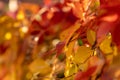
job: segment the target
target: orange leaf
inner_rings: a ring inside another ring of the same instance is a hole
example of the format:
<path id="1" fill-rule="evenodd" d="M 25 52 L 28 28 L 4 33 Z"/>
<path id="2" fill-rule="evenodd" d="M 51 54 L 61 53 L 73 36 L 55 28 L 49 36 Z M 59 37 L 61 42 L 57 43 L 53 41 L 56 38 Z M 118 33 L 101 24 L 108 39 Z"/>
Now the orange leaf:
<path id="1" fill-rule="evenodd" d="M 72 11 L 73 9 L 73 14 L 77 17 L 81 19 L 85 19 L 84 18 L 83 8 L 81 3 L 76 2 L 76 4 L 75 2 L 73 7 Z"/>
<path id="2" fill-rule="evenodd" d="M 70 39 L 73 35 L 80 27 L 80 23 L 77 22 L 69 28 L 63 31 L 60 35 L 61 40 L 64 41 L 65 39 L 65 44 L 67 44 L 68 43 Z"/>

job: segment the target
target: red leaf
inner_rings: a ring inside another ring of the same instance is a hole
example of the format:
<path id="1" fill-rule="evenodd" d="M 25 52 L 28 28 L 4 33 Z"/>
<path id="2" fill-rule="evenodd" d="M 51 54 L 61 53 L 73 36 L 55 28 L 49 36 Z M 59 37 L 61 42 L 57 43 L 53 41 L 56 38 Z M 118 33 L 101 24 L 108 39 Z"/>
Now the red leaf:
<path id="1" fill-rule="evenodd" d="M 65 45 L 65 42 L 59 42 L 56 46 L 56 50 L 55 48 L 57 55 L 55 56 L 59 56 L 62 52 Z"/>
<path id="2" fill-rule="evenodd" d="M 40 29 L 40 25 L 38 21 L 34 20 L 33 20 L 29 28 L 29 33 L 33 35 L 39 34 L 41 27 Z"/>
<path id="3" fill-rule="evenodd" d="M 97 66 L 93 66 L 89 68 L 88 69 L 88 70 L 84 72 L 79 71 L 75 76 L 75 80 L 89 80 L 90 76 L 92 76 L 92 75 L 95 71 L 97 68 Z"/>
<path id="4" fill-rule="evenodd" d="M 97 33 L 97 42 L 99 43 L 105 38 L 106 34 L 108 34 L 112 28 L 113 25 L 113 27 L 115 26 L 111 23 L 106 22 L 102 22 L 99 26 Z"/>
<path id="5" fill-rule="evenodd" d="M 117 35 L 120 35 L 120 26 L 119 28 L 120 24 L 120 18 L 119 20 L 120 16 L 120 10 L 119 12 L 120 8 L 120 0 L 113 0 L 115 1 L 111 0 L 100 0 L 101 2 L 101 8 L 100 9 L 101 11 L 104 10 L 104 13 L 97 18 L 98 20 L 98 25 L 99 27 L 97 33 L 97 39 L 98 43 L 102 41 L 106 35 L 107 33 L 111 32 L 112 36 L 112 39 L 113 41 L 118 47 L 120 50 L 120 41 L 119 43 L 120 37 Z"/>

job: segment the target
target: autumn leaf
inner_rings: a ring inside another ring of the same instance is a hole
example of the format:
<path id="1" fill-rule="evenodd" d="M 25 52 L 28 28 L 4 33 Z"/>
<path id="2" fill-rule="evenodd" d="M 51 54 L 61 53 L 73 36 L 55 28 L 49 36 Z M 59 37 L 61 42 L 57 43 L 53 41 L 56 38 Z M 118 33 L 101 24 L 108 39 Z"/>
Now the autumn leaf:
<path id="1" fill-rule="evenodd" d="M 88 68 L 92 66 L 97 66 L 96 69 L 96 70 L 93 74 L 92 76 L 94 77 L 101 73 L 101 72 L 103 68 L 105 63 L 104 59 L 102 59 L 96 56 L 92 56 L 88 61 Z"/>
<path id="2" fill-rule="evenodd" d="M 102 42 L 101 41 L 100 48 L 103 52 L 104 53 L 109 54 L 107 53 L 112 53 L 113 51 L 111 46 L 112 38 L 110 34 L 107 36 L 106 37 Z"/>
<path id="3" fill-rule="evenodd" d="M 75 41 L 71 41 L 73 42 L 70 42 L 66 48 L 67 49 L 66 52 L 66 56 L 69 57 L 72 55 L 74 55 L 74 51 Z"/>
<path id="4" fill-rule="evenodd" d="M 98 66 L 91 66 L 93 67 L 89 67 L 85 72 L 80 71 L 79 70 L 75 76 L 75 79 L 73 80 L 89 80 L 90 79 L 90 75 L 91 77 L 92 75 L 95 71 L 97 67 Z"/>
<path id="5" fill-rule="evenodd" d="M 118 28 L 119 24 L 120 19 L 119 21 L 120 14 L 119 9 L 120 9 L 120 5 L 116 4 L 114 4 L 114 1 L 112 4 L 112 1 L 103 0 L 103 2 L 106 1 L 104 2 L 109 2 L 110 4 L 102 6 L 100 9 L 102 9 L 99 11 L 103 11 L 102 15 L 101 15 L 97 18 L 99 19 L 98 22 L 99 27 L 97 33 L 97 39 L 98 43 L 102 41 L 105 37 L 105 35 L 107 35 L 110 31 L 112 35 L 112 39 L 114 43 L 118 46 L 120 45 L 118 44 L 120 44 L 118 40 L 119 40 L 119 36 L 116 35 L 120 34 L 118 30 L 119 30 L 119 26 Z M 116 3 L 120 0 L 115 0 Z"/>
<path id="6" fill-rule="evenodd" d="M 82 4 L 78 2 L 74 3 L 72 7 L 73 7 L 72 11 L 73 9 L 73 14 L 77 17 L 83 20 L 85 16 L 83 10 Z M 72 5 L 72 4 L 71 3 L 71 5 Z"/>
<path id="7" fill-rule="evenodd" d="M 45 74 L 49 73 L 51 70 L 50 66 L 47 64 L 49 63 L 47 63 L 43 60 L 39 58 L 37 59 L 35 59 L 29 66 L 29 70 L 33 73 L 39 73 L 44 75 Z"/>
<path id="8" fill-rule="evenodd" d="M 93 53 L 93 49 L 92 51 L 90 47 L 80 46 L 79 47 L 76 53 L 75 52 L 74 61 L 79 64 L 80 63 L 84 63 L 84 61 L 86 61 Z"/>
<path id="9" fill-rule="evenodd" d="M 95 80 L 99 79 L 102 80 L 109 80 L 120 79 L 120 67 L 119 69 L 120 63 L 120 0 L 41 0 L 42 6 L 40 3 L 40 9 L 35 17 L 29 17 L 33 19 L 29 24 L 29 20 L 26 22 L 28 16 L 24 17 L 25 21 L 14 27 L 15 23 L 15 20 L 3 15 L 0 16 L 0 26 L 1 24 L 0 35 L 1 39 L 0 40 L 0 80 L 4 79 L 8 80 L 12 78 L 15 80 L 20 77 L 20 80 L 29 77 L 29 80 L 33 76 L 34 78 L 39 77 L 45 80 L 60 80 L 58 79 L 65 80 L 90 80 L 88 79 Z M 27 34 L 23 34 L 26 35 L 21 37 L 22 30 L 20 26 L 24 26 L 25 25 L 29 29 Z M 6 33 L 10 33 L 7 38 L 6 37 Z M 13 32 L 14 28 L 15 28 L 16 33 Z M 59 40 L 54 43 L 55 39 Z M 5 69 L 1 67 L 5 65 Z M 20 15 L 17 12 L 16 15 Z M 7 42 L 10 43 L 11 44 L 7 44 Z M 26 15 L 26 9 L 25 12 Z M 40 80 L 42 79 L 37 79 Z"/>
<path id="10" fill-rule="evenodd" d="M 92 45 L 94 44 L 96 39 L 96 35 L 95 31 L 91 30 L 88 30 L 87 33 L 87 38 L 88 42 Z"/>
<path id="11" fill-rule="evenodd" d="M 81 23 L 77 22 L 76 23 L 67 29 L 63 31 L 60 35 L 60 39 L 63 41 L 65 41 L 65 45 L 67 45 L 67 42 L 68 44 L 71 37 L 72 37 L 75 32 L 76 31 L 80 28 L 80 24 Z"/>
<path id="12" fill-rule="evenodd" d="M 65 42 L 59 42 L 56 46 L 56 48 L 55 49 L 57 54 L 55 55 L 58 56 L 62 53 L 65 46 Z"/>

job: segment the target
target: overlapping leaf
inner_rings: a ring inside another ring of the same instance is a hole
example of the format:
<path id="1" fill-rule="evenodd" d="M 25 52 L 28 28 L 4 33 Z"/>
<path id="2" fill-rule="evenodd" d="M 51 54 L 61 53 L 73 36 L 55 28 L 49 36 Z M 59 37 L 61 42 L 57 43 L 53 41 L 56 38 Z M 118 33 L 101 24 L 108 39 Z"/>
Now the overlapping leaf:
<path id="1" fill-rule="evenodd" d="M 103 52 L 109 54 L 107 53 L 112 53 L 113 50 L 112 49 L 111 45 L 112 39 L 111 35 L 109 35 L 101 42 L 100 47 L 100 48 Z"/>
<path id="2" fill-rule="evenodd" d="M 75 62 L 79 64 L 80 63 L 84 63 L 84 61 L 86 61 L 93 53 L 93 49 L 92 51 L 90 47 L 82 46 L 80 46 L 75 54 L 74 59 Z"/>
<path id="3" fill-rule="evenodd" d="M 75 76 L 75 79 L 73 80 L 89 80 L 92 75 L 95 71 L 96 70 L 96 66 L 91 66 L 93 67 L 89 67 L 87 71 L 83 72 L 79 71 Z"/>

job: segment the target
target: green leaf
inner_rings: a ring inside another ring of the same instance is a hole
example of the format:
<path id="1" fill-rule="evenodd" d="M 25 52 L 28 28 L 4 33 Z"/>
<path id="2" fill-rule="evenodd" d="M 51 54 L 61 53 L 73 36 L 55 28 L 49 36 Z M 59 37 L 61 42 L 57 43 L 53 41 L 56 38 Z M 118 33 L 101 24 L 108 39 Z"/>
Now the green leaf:
<path id="1" fill-rule="evenodd" d="M 83 43 L 82 39 L 78 39 L 78 43 L 80 47 L 81 45 L 82 47 Z"/>

